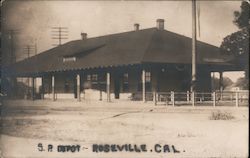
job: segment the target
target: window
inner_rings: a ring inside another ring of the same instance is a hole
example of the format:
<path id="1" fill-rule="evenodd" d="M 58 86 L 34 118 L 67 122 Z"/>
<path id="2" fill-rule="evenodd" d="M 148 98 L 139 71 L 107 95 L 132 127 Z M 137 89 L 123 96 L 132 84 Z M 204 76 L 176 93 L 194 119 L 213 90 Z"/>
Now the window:
<path id="1" fill-rule="evenodd" d="M 129 91 L 128 78 L 128 73 L 124 73 L 123 76 L 123 92 L 128 92 Z"/>
<path id="2" fill-rule="evenodd" d="M 91 75 L 87 75 L 87 81 L 91 81 Z"/>
<path id="3" fill-rule="evenodd" d="M 124 73 L 123 76 L 123 83 L 128 83 L 128 73 Z"/>
<path id="4" fill-rule="evenodd" d="M 64 86 L 64 92 L 67 93 L 70 91 L 70 86 L 68 81 L 66 79 Z"/>
<path id="5" fill-rule="evenodd" d="M 92 74 L 91 79 L 92 84 L 98 84 L 98 75 L 96 74 Z"/>
<path id="6" fill-rule="evenodd" d="M 92 81 L 98 81 L 98 75 L 97 74 L 93 74 L 92 77 Z"/>
<path id="7" fill-rule="evenodd" d="M 151 73 L 150 72 L 146 72 L 145 75 L 145 81 L 147 82 L 151 82 Z"/>
<path id="8" fill-rule="evenodd" d="M 87 75 L 86 79 L 87 81 L 91 81 L 92 84 L 97 84 L 98 82 L 98 75 L 96 74 L 91 74 Z"/>
<path id="9" fill-rule="evenodd" d="M 151 91 L 152 86 L 151 83 L 151 72 L 145 72 L 145 83 L 146 91 Z M 138 91 L 142 91 L 142 78 L 139 83 L 138 81 Z"/>

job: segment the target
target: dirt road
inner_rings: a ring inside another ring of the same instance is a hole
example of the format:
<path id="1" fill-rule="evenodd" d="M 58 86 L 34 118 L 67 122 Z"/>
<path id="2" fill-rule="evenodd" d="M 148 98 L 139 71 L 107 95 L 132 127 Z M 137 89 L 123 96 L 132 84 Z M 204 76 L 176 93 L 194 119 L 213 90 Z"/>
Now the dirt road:
<path id="1" fill-rule="evenodd" d="M 155 106 L 151 103 L 143 104 L 140 102 L 115 102 L 111 103 L 101 102 L 72 102 L 72 100 L 61 100 L 56 102 L 46 101 L 12 101 L 5 104 L 2 120 L 2 131 L 1 144 L 4 157 L 23 157 L 27 158 L 46 157 L 142 157 L 242 157 L 248 157 L 248 121 L 249 119 L 248 108 L 244 107 L 239 108 L 231 107 L 219 107 L 215 108 L 211 107 L 187 107 Z M 105 152 L 101 150 L 103 146 L 98 146 L 98 152 L 93 151 L 93 145 L 116 145 L 116 150 L 118 145 L 131 145 L 129 151 L 119 151 L 111 151 Z M 211 112 L 218 111 L 231 113 L 234 119 L 230 120 L 210 120 Z M 81 150 L 73 152 L 70 150 L 67 152 L 62 152 L 60 145 L 79 145 Z M 142 151 L 140 145 L 146 145 L 147 151 Z M 140 148 L 140 152 L 133 147 L 136 145 Z M 48 151 L 49 145 L 53 145 L 52 150 Z M 41 145 L 45 151 L 40 151 Z"/>

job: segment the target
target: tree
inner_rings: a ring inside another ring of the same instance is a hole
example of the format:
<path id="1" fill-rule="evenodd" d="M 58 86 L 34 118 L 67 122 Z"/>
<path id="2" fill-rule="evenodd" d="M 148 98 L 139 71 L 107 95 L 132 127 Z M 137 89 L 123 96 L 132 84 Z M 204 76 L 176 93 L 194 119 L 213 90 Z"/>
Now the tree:
<path id="1" fill-rule="evenodd" d="M 250 2 L 249 0 L 247 1 L 243 1 L 241 5 L 241 11 L 236 11 L 234 12 L 234 16 L 235 18 L 233 22 L 235 22 L 233 23 L 239 27 L 237 28 L 243 29 L 241 28 L 248 27 L 249 25 L 249 18 L 250 6 Z"/>
<path id="2" fill-rule="evenodd" d="M 240 78 L 236 81 L 234 85 L 235 87 L 239 87 L 241 89 L 248 89 L 248 86 L 249 82 L 248 84 L 249 81 L 242 77 L 243 78 Z"/>
<path id="3" fill-rule="evenodd" d="M 249 78 L 249 41 L 250 21 L 250 4 L 249 0 L 247 1 L 242 1 L 241 6 L 241 10 L 239 11 L 235 11 L 234 14 L 234 20 L 233 22 L 240 30 L 225 37 L 220 47 L 222 53 L 225 54 L 230 55 L 234 58 L 232 58 L 232 63 L 243 68 L 244 68 L 245 74 L 245 79 L 248 80 Z"/>
<path id="4" fill-rule="evenodd" d="M 229 78 L 227 77 L 223 77 L 222 86 L 224 90 L 225 88 L 230 86 L 233 85 L 233 81 Z M 213 90 L 220 90 L 220 86 L 219 83 L 219 81 L 220 83 L 219 78 L 215 77 L 216 78 L 212 78 Z"/>

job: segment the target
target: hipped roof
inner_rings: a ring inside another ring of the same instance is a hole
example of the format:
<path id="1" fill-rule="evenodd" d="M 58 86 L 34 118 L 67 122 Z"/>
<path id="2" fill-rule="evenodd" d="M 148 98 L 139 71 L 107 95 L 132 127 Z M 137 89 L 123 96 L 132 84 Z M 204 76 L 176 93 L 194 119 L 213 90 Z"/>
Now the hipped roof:
<path id="1" fill-rule="evenodd" d="M 51 49 L 25 60 L 16 63 L 13 70 L 17 73 L 36 73 L 45 72 L 64 71 L 85 69 L 94 68 L 112 67 L 119 66 L 131 65 L 149 63 L 160 63 L 191 64 L 192 39 L 166 30 L 159 30 L 156 28 L 151 28 L 142 30 L 126 32 L 81 40 L 72 41 L 57 47 Z M 217 65 L 215 64 L 225 65 L 228 56 L 224 56 L 219 52 L 219 48 L 203 42 L 197 41 L 197 64 L 210 64 Z M 63 57 L 76 57 L 76 61 L 68 62 L 63 62 Z"/>

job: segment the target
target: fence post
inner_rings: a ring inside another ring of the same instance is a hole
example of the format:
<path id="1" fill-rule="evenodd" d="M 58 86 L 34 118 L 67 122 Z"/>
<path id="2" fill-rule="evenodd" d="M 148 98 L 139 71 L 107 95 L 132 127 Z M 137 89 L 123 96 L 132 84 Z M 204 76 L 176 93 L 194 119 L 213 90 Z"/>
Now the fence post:
<path id="1" fill-rule="evenodd" d="M 168 105 L 168 94 L 166 94 L 166 105 Z"/>
<path id="2" fill-rule="evenodd" d="M 153 95 L 154 105 L 157 105 L 157 100 L 156 96 L 157 98 L 157 94 L 158 93 L 154 92 L 153 93 L 154 97 Z"/>
<path id="3" fill-rule="evenodd" d="M 188 95 L 190 95 L 188 90 L 187 93 L 187 102 L 191 101 L 190 100 L 190 96 Z"/>
<path id="4" fill-rule="evenodd" d="M 55 89 L 55 77 L 56 76 L 52 75 L 52 82 L 51 80 L 52 84 L 51 82 L 52 90 L 52 100 L 55 101 L 56 100 Z"/>
<path id="5" fill-rule="evenodd" d="M 221 87 L 220 92 L 220 101 L 223 101 L 223 91 Z"/>
<path id="6" fill-rule="evenodd" d="M 175 98 L 174 93 L 175 92 L 171 91 L 171 96 L 172 106 L 175 106 Z"/>
<path id="7" fill-rule="evenodd" d="M 193 90 L 191 96 L 192 94 L 192 105 L 194 108 L 195 104 L 195 92 Z"/>
<path id="8" fill-rule="evenodd" d="M 239 92 L 236 91 L 236 107 L 240 106 L 239 105 Z"/>
<path id="9" fill-rule="evenodd" d="M 213 99 L 213 107 L 217 106 L 216 105 L 216 92 L 214 92 L 212 93 Z"/>

